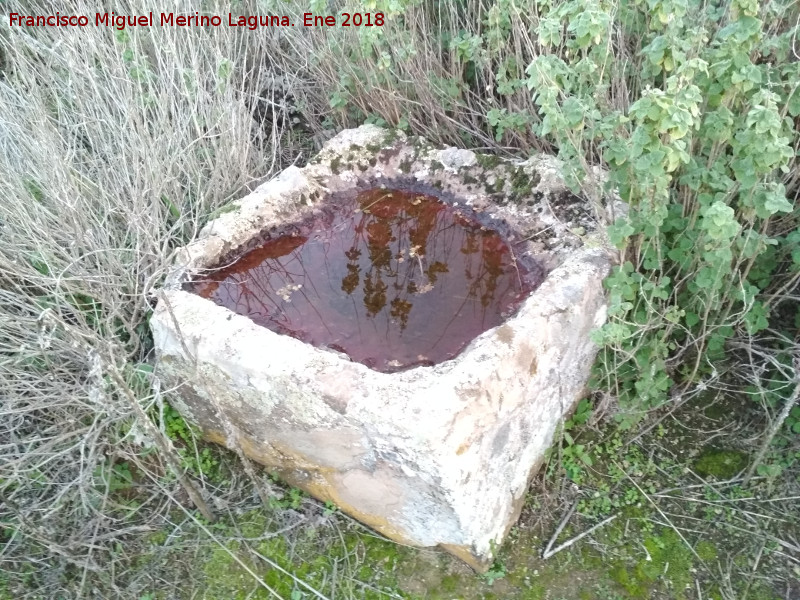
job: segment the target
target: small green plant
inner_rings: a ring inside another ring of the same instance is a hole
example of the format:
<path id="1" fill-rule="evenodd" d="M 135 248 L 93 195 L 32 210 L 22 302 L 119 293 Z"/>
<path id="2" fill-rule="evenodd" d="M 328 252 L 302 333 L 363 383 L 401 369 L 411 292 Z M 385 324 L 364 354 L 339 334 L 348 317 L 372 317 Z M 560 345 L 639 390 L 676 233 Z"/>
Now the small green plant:
<path id="1" fill-rule="evenodd" d="M 200 432 L 192 424 L 188 423 L 178 411 L 168 403 L 164 401 L 161 421 L 166 434 L 174 443 L 183 465 L 188 471 L 198 476 L 204 477 L 219 483 L 222 479 L 220 456 L 220 450 L 210 444 L 201 442 Z M 159 412 L 154 408 L 155 421 L 159 421 Z"/>
<path id="2" fill-rule="evenodd" d="M 582 444 L 575 444 L 571 443 L 571 437 L 568 438 L 569 434 L 565 433 L 565 439 L 568 440 L 568 445 L 562 449 L 562 465 L 568 477 L 577 484 L 581 483 L 583 479 L 583 470 L 585 466 L 592 466 L 593 461 L 590 455 L 586 450 L 586 446 Z"/>
<path id="3" fill-rule="evenodd" d="M 495 561 L 486 573 L 482 574 L 481 577 L 490 587 L 499 579 L 506 577 L 507 573 L 505 565 L 499 561 Z"/>
<path id="4" fill-rule="evenodd" d="M 114 462 L 108 461 L 99 464 L 95 469 L 93 475 L 98 489 L 102 491 L 108 490 L 110 493 L 127 490 L 133 487 L 134 483 L 133 475 L 127 462 Z"/>
<path id="5" fill-rule="evenodd" d="M 577 484 L 582 483 L 584 467 L 592 466 L 593 459 L 585 444 L 579 444 L 571 432 L 583 425 L 590 419 L 592 412 L 591 402 L 587 399 L 581 399 L 573 415 L 563 423 L 561 430 L 562 447 L 560 452 L 562 466 L 568 477 Z"/>
<path id="6" fill-rule="evenodd" d="M 492 109 L 487 112 L 487 119 L 489 124 L 495 131 L 495 141 L 501 142 L 506 132 L 523 132 L 529 125 L 531 120 L 528 115 L 521 113 L 509 113 L 505 107 L 501 109 Z"/>
<path id="7" fill-rule="evenodd" d="M 291 509 L 297 510 L 301 507 L 305 496 L 301 489 L 289 486 L 285 493 L 278 496 L 270 496 L 269 503 L 271 508 L 280 510 Z M 330 502 L 326 502 L 324 512 L 328 515 L 336 511 L 336 506 Z M 276 474 L 271 474 L 270 479 L 275 482 L 280 484 L 281 482 L 279 478 Z"/>
<path id="8" fill-rule="evenodd" d="M 301 505 L 303 500 L 304 494 L 300 489 L 292 487 L 289 491 L 288 500 L 288 507 L 294 509 L 298 509 Z"/>
<path id="9" fill-rule="evenodd" d="M 591 417 L 592 413 L 592 406 L 591 402 L 588 398 L 584 398 L 579 402 L 573 415 L 565 421 L 564 426 L 565 431 L 571 431 L 574 427 L 583 425 L 587 423 Z"/>
<path id="10" fill-rule="evenodd" d="M 192 443 L 195 438 L 190 425 L 184 419 L 180 413 L 168 403 L 164 403 L 163 414 L 163 425 L 167 436 L 175 442 L 180 441 L 187 444 Z"/>
<path id="11" fill-rule="evenodd" d="M 791 432 L 796 434 L 800 434 L 800 406 L 794 406 L 791 410 L 786 420 L 785 425 Z"/>

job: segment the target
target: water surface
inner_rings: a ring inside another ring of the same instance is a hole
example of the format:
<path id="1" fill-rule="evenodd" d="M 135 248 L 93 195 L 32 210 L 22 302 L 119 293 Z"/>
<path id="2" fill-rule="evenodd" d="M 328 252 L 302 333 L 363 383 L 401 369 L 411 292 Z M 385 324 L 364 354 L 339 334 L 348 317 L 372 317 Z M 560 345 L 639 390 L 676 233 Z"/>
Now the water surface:
<path id="1" fill-rule="evenodd" d="M 271 233 L 268 240 L 229 266 L 208 273 L 206 279 L 193 285 L 194 291 L 268 328 L 315 345 L 335 349 L 376 370 L 390 372 L 425 364 L 435 364 L 456 356 L 475 336 L 498 325 L 514 311 L 533 288 L 530 273 L 516 261 L 510 247 L 499 233 L 482 225 L 469 210 L 448 204 L 431 195 L 406 190 L 373 188 L 349 197 L 335 198 L 312 219 Z"/>

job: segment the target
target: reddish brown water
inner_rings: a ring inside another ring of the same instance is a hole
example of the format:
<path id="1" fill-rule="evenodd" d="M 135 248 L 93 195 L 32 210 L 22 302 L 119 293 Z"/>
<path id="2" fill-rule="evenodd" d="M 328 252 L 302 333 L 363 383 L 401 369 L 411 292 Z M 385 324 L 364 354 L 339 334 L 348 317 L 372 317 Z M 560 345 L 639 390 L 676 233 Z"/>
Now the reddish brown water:
<path id="1" fill-rule="evenodd" d="M 508 245 L 497 232 L 482 226 L 474 216 L 430 195 L 406 191 L 374 188 L 332 204 L 310 221 L 285 228 L 229 266 L 216 271 L 192 287 L 199 294 L 277 332 L 291 335 L 316 346 L 333 348 L 374 369 L 388 373 L 417 365 L 433 364 L 452 358 L 479 334 L 503 322 L 533 289 L 530 273 L 520 264 L 516 264 Z"/>

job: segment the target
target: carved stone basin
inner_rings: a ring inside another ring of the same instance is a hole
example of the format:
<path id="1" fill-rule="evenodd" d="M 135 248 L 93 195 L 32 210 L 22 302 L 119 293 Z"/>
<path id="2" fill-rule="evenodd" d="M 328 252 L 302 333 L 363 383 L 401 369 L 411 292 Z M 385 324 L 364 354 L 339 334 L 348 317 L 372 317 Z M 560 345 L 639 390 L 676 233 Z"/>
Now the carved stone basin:
<path id="1" fill-rule="evenodd" d="M 601 285 L 611 261 L 596 230 L 592 208 L 564 188 L 555 161 L 544 156 L 517 165 L 463 150 L 431 148 L 426 142 L 371 126 L 340 132 L 305 169 L 291 167 L 238 202 L 204 228 L 197 241 L 180 251 L 151 321 L 157 352 L 158 375 L 175 391 L 172 403 L 210 439 L 242 451 L 316 497 L 330 502 L 395 541 L 420 546 L 441 546 L 481 571 L 491 564 L 492 554 L 518 516 L 530 477 L 540 464 L 559 423 L 582 396 L 596 351 L 588 332 L 604 323 L 606 305 Z"/>

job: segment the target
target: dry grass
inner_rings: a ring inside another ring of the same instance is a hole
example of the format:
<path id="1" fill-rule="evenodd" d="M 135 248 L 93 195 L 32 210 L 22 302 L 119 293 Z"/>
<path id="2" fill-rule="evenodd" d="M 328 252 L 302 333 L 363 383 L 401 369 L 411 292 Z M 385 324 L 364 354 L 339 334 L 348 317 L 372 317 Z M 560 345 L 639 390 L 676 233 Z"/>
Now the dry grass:
<path id="1" fill-rule="evenodd" d="M 315 116 L 308 121 L 313 128 L 349 125 L 367 118 L 405 128 L 436 143 L 472 147 L 515 154 L 558 150 L 532 132 L 539 113 L 531 90 L 514 82 L 526 78 L 525 68 L 540 54 L 566 55 L 565 46 L 543 47 L 535 33 L 540 17 L 534 3 L 481 0 L 448 1 L 426 0 L 410 3 L 401 16 L 388 21 L 383 31 L 353 28 L 319 28 L 285 36 L 285 50 L 278 59 L 291 72 L 303 72 L 314 85 L 300 86 L 293 91 L 304 111 Z M 597 89 L 597 106 L 624 110 L 637 95 L 628 72 L 638 50 L 635 40 L 623 40 L 621 33 L 618 48 L 607 48 L 606 59 L 612 82 L 608 89 Z M 518 128 L 509 128 L 498 138 L 486 115 L 494 109 L 522 118 Z M 573 142 L 576 147 L 584 145 L 582 132 Z"/>
<path id="2" fill-rule="evenodd" d="M 163 513 L 170 503 L 159 487 L 176 492 L 175 485 L 157 481 L 144 505 L 126 522 L 112 516 L 100 467 L 119 463 L 133 445 L 135 428 L 121 427 L 132 417 L 131 392 L 145 408 L 155 400 L 136 368 L 148 361 L 150 295 L 163 276 L 173 248 L 187 242 L 210 212 L 280 166 L 283 124 L 279 111 L 263 111 L 272 84 L 266 60 L 275 41 L 271 35 L 251 35 L 227 28 L 186 31 L 156 27 L 119 33 L 111 29 L 9 29 L 5 21 L 0 29 L 5 75 L 0 81 L 0 284 L 0 569 L 35 580 L 41 597 L 55 597 L 65 569 L 75 571 L 75 590 L 59 590 L 79 597 L 85 593 L 89 573 L 113 583 L 110 554 L 115 542 Z M 94 14 L 96 3 L 4 3 L 4 12 Z M 122 14 L 161 9 L 153 2 L 116 2 L 112 9 Z M 143 470 L 165 473 L 164 457 L 150 455 Z"/>

